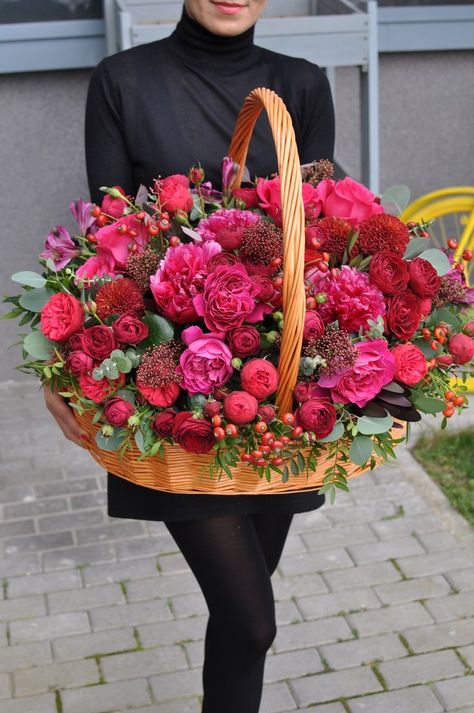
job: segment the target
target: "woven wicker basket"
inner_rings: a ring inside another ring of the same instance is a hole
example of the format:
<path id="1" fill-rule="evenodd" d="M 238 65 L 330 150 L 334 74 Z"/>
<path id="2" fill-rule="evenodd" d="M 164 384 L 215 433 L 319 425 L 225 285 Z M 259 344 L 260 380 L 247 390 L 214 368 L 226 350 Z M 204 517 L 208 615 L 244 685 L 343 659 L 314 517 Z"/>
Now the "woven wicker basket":
<path id="1" fill-rule="evenodd" d="M 291 118 L 282 100 L 272 91 L 266 88 L 256 88 L 246 98 L 238 117 L 228 154 L 241 167 L 232 187 L 240 186 L 252 132 L 261 110 L 265 108 L 274 138 L 281 184 L 282 224 L 284 239 L 284 264 L 283 293 L 284 329 L 282 334 L 279 364 L 279 386 L 276 401 L 280 414 L 292 410 L 293 390 L 297 380 L 302 342 L 306 300 L 304 288 L 304 212 L 300 164 Z M 156 456 L 137 461 L 140 452 L 134 445 L 121 459 L 117 452 L 104 451 L 95 444 L 95 435 L 100 426 L 92 424 L 93 412 L 85 411 L 82 415 L 74 411 L 76 417 L 93 442 L 87 446 L 94 458 L 109 472 L 144 487 L 175 493 L 185 493 L 226 495 L 253 494 L 275 494 L 318 489 L 321 485 L 328 462 L 327 457 L 320 457 L 316 471 L 308 474 L 291 475 L 285 484 L 275 473 L 270 483 L 251 467 L 243 463 L 231 469 L 233 478 L 224 475 L 210 479 L 208 465 L 213 458 L 212 454 L 192 455 L 176 445 L 164 445 L 165 457 Z M 347 462 L 348 477 L 353 477 L 366 471 L 360 467 Z M 398 423 L 397 438 L 404 434 L 404 425 Z"/>

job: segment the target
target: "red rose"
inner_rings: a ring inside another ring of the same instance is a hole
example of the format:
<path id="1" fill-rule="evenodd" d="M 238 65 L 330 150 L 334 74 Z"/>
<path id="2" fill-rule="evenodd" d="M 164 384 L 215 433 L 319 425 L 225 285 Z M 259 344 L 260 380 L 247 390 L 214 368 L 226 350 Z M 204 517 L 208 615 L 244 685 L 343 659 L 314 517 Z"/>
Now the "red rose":
<path id="1" fill-rule="evenodd" d="M 70 338 L 68 344 L 71 349 L 71 350 L 75 351 L 76 350 L 82 350 L 82 335 L 84 330 L 82 328 L 81 331 L 74 333 Z"/>
<path id="2" fill-rule="evenodd" d="M 301 403 L 303 403 L 313 398 L 318 397 L 323 397 L 327 395 L 327 391 L 325 392 L 323 388 L 314 383 L 308 382 L 300 382 L 296 384 L 293 392 L 295 399 Z"/>
<path id="3" fill-rule="evenodd" d="M 144 340 L 149 335 L 149 326 L 134 316 L 124 314 L 115 321 L 113 322 L 112 327 L 114 334 L 119 342 L 131 344 L 137 344 Z"/>
<path id="4" fill-rule="evenodd" d="M 399 339 L 405 341 L 410 339 L 416 331 L 419 325 L 421 318 L 421 300 L 412 292 L 406 289 L 406 291 L 392 298 L 388 301 L 387 322 L 388 329 Z"/>
<path id="5" fill-rule="evenodd" d="M 415 385 L 425 376 L 428 370 L 427 365 L 426 358 L 418 347 L 410 343 L 398 345 L 391 349 L 391 353 L 395 360 L 395 371 L 394 378 L 399 381 L 407 385 Z"/>
<path id="6" fill-rule="evenodd" d="M 204 404 L 203 408 L 203 412 L 204 416 L 210 419 L 214 416 L 220 414 L 222 406 L 217 400 L 211 400 L 213 401 L 208 401 Z"/>
<path id="7" fill-rule="evenodd" d="M 166 409 L 157 415 L 152 422 L 152 429 L 159 437 L 163 438 L 171 436 L 173 431 L 174 424 L 176 416 L 176 412 L 171 409 Z"/>
<path id="8" fill-rule="evenodd" d="M 96 381 L 92 376 L 85 374 L 79 374 L 79 382 L 80 388 L 85 397 L 90 399 L 97 403 L 101 403 L 109 396 L 122 386 L 125 382 L 125 376 L 121 373 L 118 379 L 111 381 L 105 378 Z"/>
<path id="9" fill-rule="evenodd" d="M 311 398 L 300 406 L 296 413 L 297 423 L 307 431 L 313 432 L 318 439 L 323 438 L 330 434 L 333 429 L 336 419 L 336 411 L 334 407 L 328 399 L 320 398 Z"/>
<path id="10" fill-rule="evenodd" d="M 241 372 L 241 383 L 242 389 L 261 401 L 267 398 L 277 390 L 278 384 L 278 371 L 272 363 L 264 359 L 253 359 L 245 364 Z"/>
<path id="11" fill-rule="evenodd" d="M 193 208 L 193 198 L 189 188 L 189 180 L 186 176 L 179 174 L 175 174 L 158 181 L 158 192 L 162 210 L 172 213 L 182 210 L 188 213 Z"/>
<path id="12" fill-rule="evenodd" d="M 258 402 L 256 398 L 245 391 L 233 391 L 224 401 L 224 415 L 227 420 L 238 425 L 246 424 L 254 420 L 257 414 L 258 408 Z"/>
<path id="13" fill-rule="evenodd" d="M 250 209 L 256 207 L 258 204 L 258 198 L 257 193 L 255 188 L 238 188 L 233 190 L 232 191 L 232 195 L 236 198 L 238 198 L 244 202 L 246 209 Z"/>
<path id="14" fill-rule="evenodd" d="M 464 326 L 464 333 L 468 335 L 469 336 L 474 337 L 474 320 L 469 320 Z"/>
<path id="15" fill-rule="evenodd" d="M 472 360 L 474 356 L 474 340 L 466 334 L 459 333 L 452 336 L 449 341 L 449 352 L 453 357 L 457 365 L 462 365 Z"/>
<path id="16" fill-rule="evenodd" d="M 237 264 L 233 266 L 219 266 L 207 276 L 203 292 L 195 295 L 193 299 L 194 307 L 198 315 L 203 317 L 205 323 L 209 330 L 218 332 L 222 331 L 226 332 L 235 327 L 241 326 L 244 321 L 258 321 L 253 318 L 256 306 L 255 299 L 256 288 L 243 265 Z"/>
<path id="17" fill-rule="evenodd" d="M 118 344 L 112 328 L 102 325 L 96 325 L 84 330 L 81 341 L 83 351 L 94 359 L 101 361 L 109 357 L 112 351 L 117 348 Z"/>
<path id="18" fill-rule="evenodd" d="M 441 284 L 441 279 L 433 265 L 425 259 L 418 257 L 411 261 L 409 266 L 410 276 L 409 286 L 413 292 L 422 297 L 434 297 L 437 293 Z"/>
<path id="19" fill-rule="evenodd" d="M 382 250 L 374 255 L 370 263 L 369 274 L 372 282 L 386 295 L 393 296 L 399 294 L 404 291 L 407 287 L 409 279 L 409 264 L 396 253 L 386 250 Z"/>
<path id="20" fill-rule="evenodd" d="M 175 382 L 171 382 L 162 387 L 155 387 L 143 384 L 142 384 L 137 377 L 136 386 L 148 402 L 153 405 L 163 408 L 166 408 L 172 405 L 178 397 L 180 393 L 180 386 Z"/>
<path id="21" fill-rule="evenodd" d="M 313 339 L 317 339 L 323 335 L 324 331 L 324 323 L 322 319 L 319 314 L 315 311 L 310 310 L 306 312 L 305 316 L 304 329 L 303 335 L 305 340 Z"/>
<path id="22" fill-rule="evenodd" d="M 257 354 L 261 346 L 261 339 L 260 334 L 257 329 L 251 326 L 242 326 L 231 330 L 227 335 L 227 340 L 231 351 L 233 355 L 242 359 Z"/>
<path id="23" fill-rule="evenodd" d="M 91 371 L 93 367 L 93 358 L 82 351 L 78 350 L 76 351 L 72 351 L 68 356 L 66 360 L 65 368 L 75 375 L 78 375 L 82 373 L 86 373 Z"/>
<path id="24" fill-rule="evenodd" d="M 41 310 L 40 324 L 42 333 L 49 339 L 53 341 L 63 341 L 69 338 L 73 333 L 78 331 L 82 327 L 84 320 L 84 310 L 80 300 L 69 294 L 60 292 L 53 295 Z"/>
<path id="25" fill-rule="evenodd" d="M 193 418 L 192 413 L 188 411 L 178 413 L 175 419 L 173 430 L 173 436 L 175 441 L 186 451 L 199 454 L 209 452 L 212 448 L 215 442 L 212 423 L 202 418 Z"/>
<path id="26" fill-rule="evenodd" d="M 125 201 L 119 198 L 114 198 L 107 193 L 102 200 L 101 208 L 102 212 L 115 218 L 119 218 L 122 217 L 124 209 L 127 205 Z M 125 192 L 123 188 L 117 185 L 112 187 L 125 196 Z"/>
<path id="27" fill-rule="evenodd" d="M 104 416 L 107 422 L 113 426 L 118 427 L 126 425 L 129 417 L 135 413 L 135 409 L 132 403 L 119 397 L 115 397 L 106 402 L 104 409 Z"/>
<path id="28" fill-rule="evenodd" d="M 260 406 L 257 413 L 261 420 L 268 424 L 272 422 L 276 417 L 276 412 L 274 406 L 269 404 L 265 404 Z"/>

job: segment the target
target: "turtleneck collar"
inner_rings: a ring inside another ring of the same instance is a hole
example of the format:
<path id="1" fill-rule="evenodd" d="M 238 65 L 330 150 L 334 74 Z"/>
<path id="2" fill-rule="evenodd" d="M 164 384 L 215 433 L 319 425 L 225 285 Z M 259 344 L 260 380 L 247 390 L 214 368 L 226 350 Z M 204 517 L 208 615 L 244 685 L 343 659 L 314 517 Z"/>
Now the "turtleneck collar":
<path id="1" fill-rule="evenodd" d="M 255 62 L 255 52 L 259 50 L 254 43 L 254 26 L 236 36 L 222 36 L 214 34 L 190 17 L 183 4 L 182 15 L 174 31 L 169 38 L 175 50 L 186 63 L 191 66 L 198 64 L 218 68 L 224 66 L 228 68 L 233 66 L 237 70 L 246 68 Z"/>

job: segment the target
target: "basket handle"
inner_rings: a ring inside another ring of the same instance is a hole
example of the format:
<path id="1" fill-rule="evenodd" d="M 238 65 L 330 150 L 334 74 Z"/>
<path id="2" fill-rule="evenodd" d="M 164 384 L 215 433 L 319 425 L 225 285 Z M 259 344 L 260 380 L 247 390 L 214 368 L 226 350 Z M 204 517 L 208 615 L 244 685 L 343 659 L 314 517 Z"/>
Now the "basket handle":
<path id="1" fill-rule="evenodd" d="M 276 397 L 276 404 L 281 415 L 292 410 L 293 390 L 297 382 L 303 336 L 306 301 L 304 287 L 304 251 L 305 247 L 304 222 L 304 208 L 302 196 L 302 183 L 299 157 L 291 118 L 281 98 L 269 88 L 256 88 L 247 96 L 239 113 L 228 151 L 229 157 L 239 164 L 239 170 L 232 184 L 232 188 L 240 187 L 249 146 L 256 121 L 263 108 L 265 108 L 274 139 L 281 185 L 281 201 L 283 238 L 283 286 L 282 295 L 284 318 L 284 324 L 281 339 L 279 366 L 279 385 Z"/>

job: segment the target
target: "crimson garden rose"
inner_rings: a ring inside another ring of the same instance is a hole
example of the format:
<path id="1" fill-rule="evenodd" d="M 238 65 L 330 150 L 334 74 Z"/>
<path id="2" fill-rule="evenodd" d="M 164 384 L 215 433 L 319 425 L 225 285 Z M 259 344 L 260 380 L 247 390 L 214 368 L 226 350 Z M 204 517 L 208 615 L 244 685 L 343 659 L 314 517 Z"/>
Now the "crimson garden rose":
<path id="1" fill-rule="evenodd" d="M 76 376 L 82 373 L 86 373 L 91 371 L 93 367 L 93 360 L 91 356 L 80 350 L 76 350 L 69 353 L 66 360 L 65 368 L 69 370 Z"/>
<path id="2" fill-rule="evenodd" d="M 241 385 L 243 390 L 256 397 L 257 400 L 261 401 L 267 398 L 277 390 L 278 384 L 278 372 L 274 365 L 270 362 L 264 359 L 253 359 L 244 365 L 241 372 Z"/>
<path id="3" fill-rule="evenodd" d="M 228 344 L 233 355 L 243 359 L 257 354 L 261 346 L 261 338 L 260 334 L 256 328 L 248 325 L 243 325 L 228 332 L 227 337 Z"/>
<path id="4" fill-rule="evenodd" d="M 369 269 L 369 274 L 372 281 L 385 295 L 392 296 L 399 294 L 404 291 L 407 287 L 410 275 L 408 263 L 396 253 L 387 250 L 383 250 L 375 254 L 372 258 Z"/>
<path id="5" fill-rule="evenodd" d="M 114 334 L 119 342 L 131 344 L 137 344 L 144 340 L 149 335 L 149 327 L 139 319 L 130 315 L 126 315 L 124 314 L 115 321 L 113 322 L 112 327 Z"/>
<path id="6" fill-rule="evenodd" d="M 163 386 L 152 386 L 145 384 L 137 377 L 136 381 L 136 385 L 140 392 L 150 404 L 164 408 L 171 406 L 177 399 L 180 393 L 180 386 L 174 380 Z"/>
<path id="7" fill-rule="evenodd" d="M 176 412 L 172 409 L 168 408 L 157 415 L 152 422 L 152 429 L 159 437 L 163 438 L 171 436 L 173 431 L 176 416 Z"/>
<path id="8" fill-rule="evenodd" d="M 135 413 L 135 409 L 132 403 L 119 397 L 115 397 L 107 401 L 104 408 L 104 416 L 107 422 L 113 426 L 118 427 L 126 425 L 129 417 Z"/>
<path id="9" fill-rule="evenodd" d="M 189 188 L 189 180 L 184 174 L 175 174 L 155 182 L 155 187 L 160 199 L 161 209 L 170 213 L 174 213 L 180 210 L 188 212 L 193 208 L 193 198 Z"/>
<path id="10" fill-rule="evenodd" d="M 324 323 L 320 315 L 314 310 L 311 310 L 306 312 L 305 316 L 304 329 L 303 335 L 305 340 L 312 339 L 316 339 L 322 336 L 324 332 Z"/>
<path id="11" fill-rule="evenodd" d="M 94 359 L 101 361 L 109 357 L 112 351 L 117 348 L 118 344 L 116 337 L 112 328 L 102 325 L 95 325 L 84 330 L 81 338 L 82 350 Z"/>
<path id="12" fill-rule="evenodd" d="M 85 315 L 83 307 L 80 301 L 73 296 L 67 293 L 60 292 L 54 294 L 44 306 L 41 310 L 40 323 L 42 333 L 49 339 L 53 341 L 65 341 L 75 333 L 80 330 L 84 322 Z"/>
<path id="13" fill-rule="evenodd" d="M 245 391 L 234 391 L 225 398 L 223 407 L 224 411 L 224 415 L 227 420 L 238 425 L 249 423 L 255 419 L 258 409 L 258 402 L 256 398 Z"/>
<path id="14" fill-rule="evenodd" d="M 276 412 L 275 407 L 270 404 L 264 404 L 259 407 L 257 414 L 261 420 L 268 424 L 272 422 L 276 417 Z"/>
<path id="15" fill-rule="evenodd" d="M 425 259 L 418 257 L 411 261 L 409 266 L 410 276 L 409 286 L 413 292 L 422 297 L 434 297 L 437 293 L 441 284 L 441 279 L 433 265 Z"/>
<path id="16" fill-rule="evenodd" d="M 120 374 L 119 378 L 111 381 L 105 378 L 98 380 L 93 379 L 92 375 L 84 374 L 79 374 L 79 382 L 80 388 L 84 396 L 97 403 L 101 403 L 109 396 L 123 386 L 125 382 L 125 378 L 124 374 Z"/>
<path id="17" fill-rule="evenodd" d="M 418 328 L 421 318 L 421 307 L 419 297 L 409 290 L 405 290 L 404 292 L 391 298 L 389 302 L 386 318 L 388 329 L 399 339 L 403 341 L 411 339 Z"/>
<path id="18" fill-rule="evenodd" d="M 409 343 L 397 345 L 391 349 L 391 353 L 395 360 L 395 371 L 394 378 L 399 381 L 409 386 L 417 384 L 426 374 L 428 370 L 426 358 L 421 351 L 416 345 Z"/>
<path id="19" fill-rule="evenodd" d="M 173 431 L 174 440 L 185 450 L 189 452 L 199 454 L 209 452 L 215 443 L 215 439 L 212 425 L 208 420 L 201 418 L 194 418 L 192 412 L 188 411 L 184 411 L 177 414 L 174 422 Z"/>
<path id="20" fill-rule="evenodd" d="M 296 418 L 298 425 L 300 425 L 307 431 L 313 432 L 317 438 L 323 438 L 330 434 L 333 429 L 336 419 L 336 410 L 329 400 L 324 398 L 310 398 L 299 407 L 296 413 Z"/>
<path id="21" fill-rule="evenodd" d="M 218 266 L 206 279 L 203 292 L 196 295 L 193 300 L 197 314 L 203 318 L 206 325 L 211 331 L 219 331 L 226 332 L 233 328 L 241 325 L 245 321 L 256 321 L 252 318 L 256 305 L 255 299 L 256 291 L 255 285 L 243 265 L 237 264 L 233 266 Z"/>

